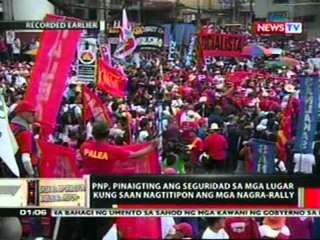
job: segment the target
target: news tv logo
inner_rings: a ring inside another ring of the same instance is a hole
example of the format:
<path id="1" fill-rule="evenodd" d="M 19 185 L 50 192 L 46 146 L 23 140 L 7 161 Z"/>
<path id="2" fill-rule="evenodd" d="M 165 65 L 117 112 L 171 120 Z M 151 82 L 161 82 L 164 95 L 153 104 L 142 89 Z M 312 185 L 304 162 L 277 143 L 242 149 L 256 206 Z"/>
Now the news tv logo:
<path id="1" fill-rule="evenodd" d="M 296 22 L 255 22 L 253 26 L 253 31 L 257 34 L 301 34 L 303 31 L 302 27 L 302 23 Z"/>

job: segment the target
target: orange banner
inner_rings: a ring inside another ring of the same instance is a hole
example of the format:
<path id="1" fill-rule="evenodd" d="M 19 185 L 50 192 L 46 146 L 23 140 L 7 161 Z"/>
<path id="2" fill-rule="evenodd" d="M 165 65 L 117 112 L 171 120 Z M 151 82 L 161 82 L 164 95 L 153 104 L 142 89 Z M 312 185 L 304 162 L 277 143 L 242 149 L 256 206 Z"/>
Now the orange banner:
<path id="1" fill-rule="evenodd" d="M 104 92 L 113 96 L 122 98 L 125 96 L 125 92 L 127 84 L 127 78 L 124 73 L 123 73 L 118 69 L 114 67 L 112 67 L 106 64 L 103 60 L 99 59 L 98 64 L 99 68 L 99 72 L 98 81 L 97 87 Z"/>

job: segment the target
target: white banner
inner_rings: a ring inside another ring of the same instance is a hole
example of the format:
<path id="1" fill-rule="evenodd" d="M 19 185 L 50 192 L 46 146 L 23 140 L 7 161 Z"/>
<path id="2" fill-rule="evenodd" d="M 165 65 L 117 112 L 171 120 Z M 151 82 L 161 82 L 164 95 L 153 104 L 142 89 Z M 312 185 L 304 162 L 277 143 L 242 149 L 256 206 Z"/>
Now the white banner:
<path id="1" fill-rule="evenodd" d="M 17 144 L 9 126 L 8 122 L 6 105 L 1 93 L 0 91 L 0 157 L 2 160 L 10 169 L 15 175 L 19 177 L 20 175 L 18 166 L 16 162 L 15 155 L 16 150 L 17 152 Z"/>

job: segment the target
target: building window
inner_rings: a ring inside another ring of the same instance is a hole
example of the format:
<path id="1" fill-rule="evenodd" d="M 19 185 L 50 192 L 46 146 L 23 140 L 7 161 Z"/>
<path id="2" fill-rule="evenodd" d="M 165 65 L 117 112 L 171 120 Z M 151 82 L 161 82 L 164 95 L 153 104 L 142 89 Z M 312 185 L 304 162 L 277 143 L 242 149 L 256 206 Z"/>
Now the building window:
<path id="1" fill-rule="evenodd" d="M 74 13 L 76 16 L 77 17 L 83 19 L 85 18 L 84 14 L 85 16 L 85 12 L 84 9 L 74 9 Z"/>
<path id="2" fill-rule="evenodd" d="M 97 11 L 95 9 L 91 9 L 90 11 L 89 9 L 89 19 L 92 20 L 97 20 Z"/>
<path id="3" fill-rule="evenodd" d="M 273 0 L 273 3 L 276 4 L 285 4 L 289 3 L 289 0 Z"/>
<path id="4" fill-rule="evenodd" d="M 306 16 L 302 16 L 296 17 L 295 16 L 294 21 L 305 23 L 311 22 L 315 22 L 316 20 L 316 15 L 308 15 Z"/>
<path id="5" fill-rule="evenodd" d="M 80 4 L 85 4 L 85 0 L 77 0 L 77 3 Z"/>

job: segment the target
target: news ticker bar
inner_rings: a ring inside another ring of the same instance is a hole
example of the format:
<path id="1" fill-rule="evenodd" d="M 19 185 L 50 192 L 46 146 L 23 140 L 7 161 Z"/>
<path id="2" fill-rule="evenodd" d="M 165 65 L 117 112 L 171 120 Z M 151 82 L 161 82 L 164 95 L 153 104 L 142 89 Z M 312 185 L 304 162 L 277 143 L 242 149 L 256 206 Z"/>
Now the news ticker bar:
<path id="1" fill-rule="evenodd" d="M 56 30 L 69 29 L 78 30 L 99 29 L 104 29 L 105 25 L 105 21 L 0 21 L 0 29 L 13 30 Z"/>
<path id="2" fill-rule="evenodd" d="M 36 206 L 46 208 L 67 207 L 100 208 L 113 208 L 114 204 L 121 208 L 153 208 L 185 209 L 194 208 L 204 209 L 219 208 L 237 208 L 241 209 L 250 208 L 272 208 L 320 208 L 320 178 L 313 176 L 277 176 L 245 175 L 241 176 L 225 175 L 216 176 L 186 175 L 177 176 L 157 175 L 135 175 L 127 176 L 113 175 L 111 176 L 92 176 L 85 178 L 61 179 L 0 179 L 0 189 L 1 207 L 25 207 Z"/>
<path id="3" fill-rule="evenodd" d="M 268 216 L 299 217 L 320 217 L 320 209 L 92 209 L 78 208 L 60 209 L 38 208 L 0 208 L 0 217 L 264 217 Z"/>

